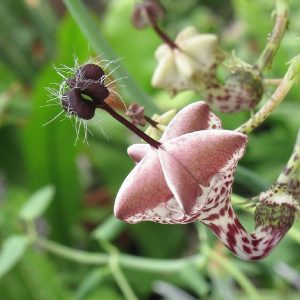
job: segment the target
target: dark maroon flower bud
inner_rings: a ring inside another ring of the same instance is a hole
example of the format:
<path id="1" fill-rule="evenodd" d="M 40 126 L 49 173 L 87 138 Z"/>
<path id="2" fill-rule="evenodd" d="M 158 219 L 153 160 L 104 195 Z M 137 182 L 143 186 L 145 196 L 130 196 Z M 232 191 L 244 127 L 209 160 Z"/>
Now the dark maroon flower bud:
<path id="1" fill-rule="evenodd" d="M 134 11 L 131 18 L 132 18 L 132 22 L 135 27 L 139 29 L 145 28 L 146 27 L 151 26 L 159 20 L 163 19 L 165 13 L 163 8 L 159 2 L 160 1 L 154 0 L 146 0 L 142 3 L 139 3 L 135 5 Z"/>
<path id="2" fill-rule="evenodd" d="M 76 115 L 77 116 L 82 119 L 88 120 L 94 117 L 95 113 L 96 106 L 94 102 L 90 100 L 83 98 L 80 92 L 80 89 L 76 88 L 73 88 L 61 98 L 61 102 L 64 109 L 67 113 Z"/>
<path id="3" fill-rule="evenodd" d="M 87 64 L 82 66 L 77 70 L 74 78 L 71 78 L 66 81 L 67 85 L 72 89 L 74 88 L 79 89 L 82 95 L 86 95 L 91 98 L 94 103 L 101 104 L 109 95 L 109 89 L 105 86 L 103 78 L 104 72 L 102 68 L 94 64 Z"/>
<path id="4" fill-rule="evenodd" d="M 101 84 L 101 83 L 88 80 L 89 81 L 84 82 L 85 86 L 81 87 L 79 86 L 81 93 L 88 96 L 93 99 L 94 102 L 100 104 L 109 96 L 109 91 L 104 84 Z"/>

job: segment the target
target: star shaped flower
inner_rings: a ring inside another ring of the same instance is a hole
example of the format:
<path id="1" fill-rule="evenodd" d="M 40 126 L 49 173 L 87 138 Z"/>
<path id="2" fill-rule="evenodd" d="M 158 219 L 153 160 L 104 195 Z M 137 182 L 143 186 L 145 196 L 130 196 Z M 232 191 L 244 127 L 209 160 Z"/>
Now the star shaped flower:
<path id="1" fill-rule="evenodd" d="M 264 258 L 271 252 L 284 236 L 293 223 L 297 206 L 296 202 L 283 185 L 274 185 L 267 191 L 262 193 L 257 197 L 258 203 L 255 212 L 255 231 L 251 233 L 247 232 L 240 222 L 232 207 L 231 200 L 232 185 L 235 171 L 238 161 L 244 154 L 247 138 L 244 134 L 232 131 L 222 130 L 220 120 L 212 113 L 204 102 L 197 102 L 186 107 L 178 113 L 170 123 L 160 140 L 161 144 L 157 149 L 146 144 L 135 144 L 128 148 L 128 153 L 137 164 L 124 181 L 117 195 L 114 210 L 116 217 L 129 223 L 137 223 L 143 221 L 151 221 L 166 224 L 178 224 L 199 221 L 208 226 L 228 249 L 240 258 L 250 260 L 256 260 Z"/>
<path id="2" fill-rule="evenodd" d="M 115 206 L 115 215 L 126 222 L 135 223 L 147 220 L 162 223 L 186 223 L 195 221 L 201 218 L 202 209 L 210 195 L 214 193 L 215 186 L 223 183 L 224 188 L 220 190 L 218 196 L 222 198 L 230 194 L 233 175 L 238 161 L 243 155 L 248 138 L 243 134 L 226 130 L 222 130 L 220 120 L 212 113 L 204 102 L 199 102 L 187 106 L 176 115 L 167 128 L 160 141 L 162 144 L 157 149 L 145 144 L 132 145 L 128 150 L 129 155 L 138 163 L 131 173 L 127 177 L 121 187 L 117 196 Z"/>

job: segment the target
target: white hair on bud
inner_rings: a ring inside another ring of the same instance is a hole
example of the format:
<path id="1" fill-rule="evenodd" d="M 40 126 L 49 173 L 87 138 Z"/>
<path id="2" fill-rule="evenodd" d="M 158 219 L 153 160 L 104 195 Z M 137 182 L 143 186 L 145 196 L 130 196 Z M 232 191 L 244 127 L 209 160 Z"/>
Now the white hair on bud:
<path id="1" fill-rule="evenodd" d="M 113 60 L 101 59 L 100 56 L 92 57 L 83 63 L 80 63 L 78 58 L 74 53 L 74 62 L 72 67 L 62 64 L 59 66 L 53 66 L 57 74 L 62 78 L 62 82 L 59 84 L 52 84 L 52 86 L 46 88 L 48 95 L 48 99 L 43 107 L 57 106 L 62 107 L 62 98 L 70 89 L 67 81 L 72 78 L 75 78 L 75 83 L 74 88 L 79 88 L 79 87 L 77 82 L 85 80 L 83 72 L 81 71 L 81 67 L 87 64 L 94 64 L 100 66 L 105 71 L 110 70 L 109 73 L 103 75 L 97 82 L 105 85 L 110 93 L 116 95 L 119 100 L 123 103 L 125 109 L 127 108 L 121 95 L 116 90 L 116 86 L 124 86 L 117 83 L 127 77 L 112 79 L 111 78 L 114 72 L 121 66 L 117 63 L 122 59 L 118 58 Z M 56 120 L 65 121 L 65 119 L 70 119 L 71 123 L 75 130 L 76 136 L 74 144 L 75 146 L 80 139 L 81 131 L 83 136 L 83 143 L 88 144 L 88 135 L 93 135 L 93 131 L 98 128 L 107 141 L 111 138 L 105 133 L 103 126 L 101 124 L 101 118 L 97 112 L 93 118 L 89 120 L 86 120 L 79 117 L 77 113 L 71 110 L 68 104 L 69 100 L 66 96 L 65 102 L 68 106 L 66 110 L 64 109 L 60 110 L 54 117 L 42 126 L 45 126 L 50 124 Z M 80 88 L 86 88 L 91 83 L 87 79 L 84 86 L 80 86 Z"/>

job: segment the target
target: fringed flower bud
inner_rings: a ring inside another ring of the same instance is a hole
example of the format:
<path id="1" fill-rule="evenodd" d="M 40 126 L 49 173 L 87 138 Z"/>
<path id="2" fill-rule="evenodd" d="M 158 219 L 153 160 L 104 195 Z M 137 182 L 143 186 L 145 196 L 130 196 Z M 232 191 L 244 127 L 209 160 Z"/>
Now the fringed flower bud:
<path id="1" fill-rule="evenodd" d="M 69 88 L 69 90 L 62 96 L 61 101 L 63 107 L 65 111 L 78 117 L 82 119 L 88 120 L 92 118 L 95 114 L 95 110 L 97 105 L 101 105 L 105 99 L 109 96 L 109 92 L 104 82 L 105 81 L 105 77 L 103 69 L 99 66 L 94 64 L 86 64 L 86 65 L 79 67 L 75 74 L 73 78 L 66 80 L 66 83 Z"/>

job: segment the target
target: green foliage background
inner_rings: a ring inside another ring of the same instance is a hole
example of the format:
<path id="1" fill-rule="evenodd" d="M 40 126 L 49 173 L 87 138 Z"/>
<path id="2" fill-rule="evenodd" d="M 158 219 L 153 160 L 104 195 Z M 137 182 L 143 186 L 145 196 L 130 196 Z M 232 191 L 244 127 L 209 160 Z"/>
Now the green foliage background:
<path id="1" fill-rule="evenodd" d="M 133 166 L 126 153 L 126 148 L 134 139 L 130 134 L 104 114 L 99 114 L 100 125 L 91 125 L 87 144 L 83 142 L 83 134 L 75 145 L 76 133 L 69 119 L 58 118 L 46 126 L 42 126 L 60 112 L 59 106 L 45 106 L 49 97 L 46 88 L 62 81 L 53 66 L 74 66 L 74 57 L 83 62 L 102 53 L 95 53 L 68 12 L 59 9 L 60 15 L 54 10 L 52 1 L 1 1 L 0 6 L 0 198 L 0 242 L 4 243 L 10 236 L 24 234 L 24 223 L 20 220 L 19 211 L 32 193 L 43 186 L 50 185 L 55 188 L 55 195 L 48 210 L 38 221 L 36 225 L 40 234 L 67 246 L 92 252 L 101 253 L 106 250 L 91 233 L 111 218 L 114 198 L 123 179 Z M 298 299 L 300 282 L 300 223 L 296 221 L 293 231 L 267 259 L 253 263 L 238 260 L 221 247 L 210 232 L 207 243 L 220 252 L 225 264 L 219 263 L 211 257 L 205 267 L 197 269 L 194 265 L 174 273 L 124 269 L 125 276 L 140 299 L 176 299 L 171 296 L 158 296 L 153 287 L 154 283 L 160 281 L 174 285 L 198 299 L 253 299 L 237 282 L 238 274 L 244 274 L 262 299 Z M 0 279 L 0 300 L 98 299 L 124 299 L 107 266 L 91 266 L 69 261 L 46 252 L 38 247 L 31 246 L 24 252 L 17 265 Z M 202 32 L 215 32 L 220 34 L 223 47 L 250 63 L 254 63 L 263 47 L 272 24 L 273 1 L 235 0 L 230 1 L 162 0 L 168 13 L 163 26 L 173 37 L 181 28 L 193 24 Z M 129 23 L 134 0 L 115 1 L 88 1 L 96 6 L 89 6 L 91 16 L 99 26 L 99 31 L 110 45 L 133 80 L 150 96 L 153 103 L 145 106 L 153 113 L 154 104 L 159 112 L 171 108 L 180 108 L 187 104 L 200 98 L 191 92 L 183 93 L 172 99 L 164 92 L 153 89 L 149 84 L 155 65 L 154 52 L 160 42 L 150 28 L 139 32 Z M 275 180 L 291 153 L 299 125 L 300 111 L 299 88 L 295 88 L 276 112 L 251 136 L 247 151 L 236 177 L 235 193 L 247 197 L 252 197 Z M 108 237 L 121 252 L 152 258 L 167 259 L 183 257 L 199 252 L 197 228 L 194 224 L 169 226 L 149 223 L 134 225 L 119 224 L 117 230 L 108 228 Z M 291 0 L 291 13 L 289 27 L 274 61 L 273 67 L 265 75 L 270 78 L 279 78 L 284 75 L 289 60 L 299 53 L 300 4 Z M 220 115 L 225 129 L 233 129 L 249 117 L 248 112 L 228 115 Z M 237 206 L 237 210 L 248 229 L 253 227 L 253 216 Z M 141 100 L 132 98 L 130 92 L 122 94 L 127 103 Z M 278 271 L 283 262 L 290 267 L 289 271 Z M 268 87 L 263 103 L 272 92 L 273 87 Z M 296 284 L 288 275 L 294 273 Z M 250 182 L 246 174 L 250 174 L 254 181 Z M 121 81 L 126 86 L 128 78 Z"/>

